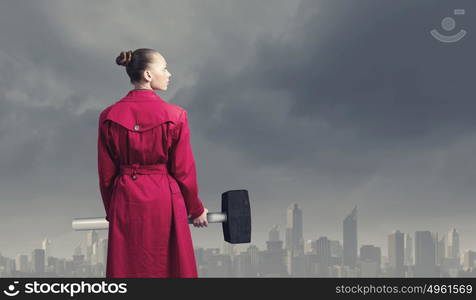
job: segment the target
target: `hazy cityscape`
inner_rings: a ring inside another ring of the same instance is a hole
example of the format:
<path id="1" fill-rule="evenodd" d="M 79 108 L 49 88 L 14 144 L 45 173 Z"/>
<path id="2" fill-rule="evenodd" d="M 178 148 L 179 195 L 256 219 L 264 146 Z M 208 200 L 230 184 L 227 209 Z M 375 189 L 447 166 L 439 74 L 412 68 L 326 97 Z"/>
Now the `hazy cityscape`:
<path id="1" fill-rule="evenodd" d="M 292 203 L 287 210 L 286 228 L 282 239 L 279 226 L 275 225 L 270 228 L 265 249 L 259 249 L 255 244 L 249 244 L 245 251 L 238 252 L 236 246 L 225 242 L 222 248 L 195 248 L 195 254 L 200 277 L 476 277 L 475 261 L 476 251 L 470 250 L 460 251 L 460 234 L 454 227 L 443 235 L 427 230 L 406 233 L 396 230 L 386 235 L 387 253 L 382 253 L 381 248 L 374 245 L 359 243 L 357 206 L 342 220 L 342 240 L 332 240 L 324 235 L 315 240 L 303 238 L 303 214 L 297 203 Z M 45 237 L 40 248 L 32 250 L 30 255 L 19 254 L 14 258 L 5 257 L 0 254 L 0 277 L 104 277 L 107 254 L 107 238 L 100 238 L 97 230 L 86 231 L 86 247 L 80 245 L 75 248 L 70 259 L 49 256 L 51 241 Z"/>

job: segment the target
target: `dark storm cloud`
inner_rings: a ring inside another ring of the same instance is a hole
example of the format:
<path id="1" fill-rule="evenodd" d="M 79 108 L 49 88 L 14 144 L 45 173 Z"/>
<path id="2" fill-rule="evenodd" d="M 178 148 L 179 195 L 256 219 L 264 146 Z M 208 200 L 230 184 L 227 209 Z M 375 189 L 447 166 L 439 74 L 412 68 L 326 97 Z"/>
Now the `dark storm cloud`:
<path id="1" fill-rule="evenodd" d="M 220 66 L 209 61 L 201 74 L 199 82 L 187 96 L 194 98 L 191 105 L 197 119 L 209 121 L 206 130 L 211 138 L 229 143 L 242 149 L 241 153 L 271 164 L 289 163 L 294 166 L 298 161 L 323 173 L 338 169 L 339 176 L 358 175 L 350 171 L 371 172 L 383 157 L 384 152 L 397 148 L 403 153 L 445 145 L 475 129 L 474 111 L 476 107 L 473 98 L 476 65 L 471 56 L 475 49 L 473 40 L 467 39 L 451 47 L 436 41 L 428 34 L 431 29 L 438 26 L 442 17 L 452 12 L 455 3 L 435 5 L 434 1 L 390 2 L 362 1 L 303 1 L 288 31 L 277 37 L 264 35 L 257 39 L 255 53 L 239 72 L 226 76 Z M 474 18 L 456 18 L 462 27 L 473 28 Z M 223 34 L 222 44 L 234 43 Z M 218 113 L 216 118 L 209 118 L 210 111 Z"/>

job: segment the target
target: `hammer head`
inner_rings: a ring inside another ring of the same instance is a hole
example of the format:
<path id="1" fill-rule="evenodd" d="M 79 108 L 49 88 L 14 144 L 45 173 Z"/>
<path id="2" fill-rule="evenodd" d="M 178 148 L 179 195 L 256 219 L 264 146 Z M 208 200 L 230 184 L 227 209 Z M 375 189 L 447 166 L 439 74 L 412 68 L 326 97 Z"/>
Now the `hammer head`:
<path id="1" fill-rule="evenodd" d="M 232 190 L 222 193 L 222 212 L 227 214 L 227 220 L 222 223 L 225 241 L 233 244 L 242 243 L 249 243 L 251 240 L 251 219 L 249 197 L 247 190 L 241 189 L 243 190 Z"/>

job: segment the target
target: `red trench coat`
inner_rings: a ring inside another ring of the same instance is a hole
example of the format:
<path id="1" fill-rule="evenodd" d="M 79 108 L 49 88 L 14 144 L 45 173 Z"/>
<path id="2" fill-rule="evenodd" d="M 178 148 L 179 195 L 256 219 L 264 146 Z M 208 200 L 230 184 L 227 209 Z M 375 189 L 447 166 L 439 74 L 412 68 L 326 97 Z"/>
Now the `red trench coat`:
<path id="1" fill-rule="evenodd" d="M 143 89 L 133 89 L 123 98 L 106 108 L 100 113 L 98 131 L 98 168 L 100 192 L 109 224 L 106 278 L 119 277 L 123 278 L 136 277 L 197 277 L 197 270 L 188 217 L 195 218 L 203 213 L 204 207 L 198 195 L 195 164 L 190 141 L 190 132 L 186 110 L 178 106 L 165 102 L 153 90 Z"/>

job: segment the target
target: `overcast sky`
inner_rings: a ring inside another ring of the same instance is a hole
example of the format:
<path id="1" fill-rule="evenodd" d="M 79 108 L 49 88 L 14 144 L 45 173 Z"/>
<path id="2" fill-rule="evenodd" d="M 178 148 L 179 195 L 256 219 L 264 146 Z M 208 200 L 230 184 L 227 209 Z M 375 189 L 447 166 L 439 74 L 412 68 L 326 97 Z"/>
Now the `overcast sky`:
<path id="1" fill-rule="evenodd" d="M 304 211 L 304 239 L 316 239 L 321 236 L 342 240 L 342 220 L 357 204 L 359 245 L 372 244 L 382 247 L 382 254 L 387 255 L 387 234 L 396 229 L 413 235 L 415 230 L 430 230 L 442 234 L 454 227 L 461 233 L 461 250 L 476 249 L 476 167 L 475 38 L 475 1 L 411 0 L 310 0 L 114 1 L 0 1 L 0 131 L 0 254 L 12 257 L 20 253 L 29 254 L 46 237 L 52 240 L 53 256 L 69 257 L 85 235 L 70 228 L 74 217 L 103 217 L 104 213 L 98 187 L 96 146 L 98 113 L 122 97 L 132 88 L 124 69 L 113 62 L 119 52 L 143 47 L 156 49 L 165 56 L 172 76 L 168 91 L 157 93 L 165 100 L 188 109 L 200 190 L 200 197 L 209 211 L 219 211 L 222 192 L 232 189 L 248 189 L 252 207 L 252 243 L 264 250 L 268 232 L 277 223 L 283 240 L 286 210 L 295 201 Z M 195 247 L 222 247 L 221 224 L 209 224 L 208 228 L 191 228 Z M 429 34 L 435 28 L 449 36 L 464 28 L 468 34 L 457 43 L 442 43 Z M 440 23 L 445 16 L 456 19 L 456 27 L 450 31 L 443 30 Z M 465 15 L 453 15 L 453 9 L 465 9 Z"/>

